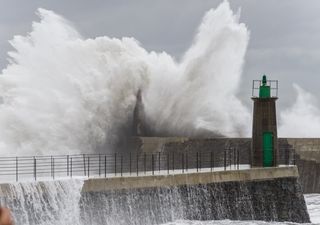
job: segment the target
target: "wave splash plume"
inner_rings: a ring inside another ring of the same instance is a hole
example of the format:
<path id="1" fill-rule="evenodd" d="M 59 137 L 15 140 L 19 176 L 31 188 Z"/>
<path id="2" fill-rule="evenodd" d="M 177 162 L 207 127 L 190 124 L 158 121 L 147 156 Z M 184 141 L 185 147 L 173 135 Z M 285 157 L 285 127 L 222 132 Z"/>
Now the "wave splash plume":
<path id="1" fill-rule="evenodd" d="M 224 136 L 237 137 L 250 136 L 250 112 L 237 97 L 249 36 L 248 30 L 244 24 L 239 22 L 239 13 L 233 13 L 228 2 L 224 1 L 215 9 L 208 10 L 199 27 L 192 44 L 179 62 L 165 52 L 148 52 L 133 38 L 111 38 L 106 36 L 89 39 L 84 39 L 67 20 L 51 11 L 41 9 L 37 10 L 41 21 L 33 23 L 31 32 L 24 36 L 15 36 L 10 42 L 14 50 L 8 53 L 9 63 L 0 76 L 0 155 L 61 154 L 110 150 L 131 135 L 134 109 L 138 91 L 142 90 L 145 121 L 155 134 L 173 136 Z M 287 118 L 298 118 L 301 113 L 308 116 L 306 121 L 320 120 L 317 114 L 318 108 L 308 101 L 304 102 L 311 107 L 301 106 L 299 99 L 309 99 L 303 91 L 298 91 L 300 97 L 292 109 L 288 109 L 289 117 L 281 116 L 280 135 L 292 134 L 295 129 L 290 129 L 290 122 Z M 314 126 L 312 135 L 320 135 L 320 128 Z M 306 122 L 296 123 L 294 125 L 305 129 Z M 307 109 L 307 114 L 299 109 Z"/>
<path id="2" fill-rule="evenodd" d="M 215 134 L 230 136 L 239 136 L 248 134 L 249 113 L 236 96 L 248 40 L 248 31 L 244 24 L 239 23 L 239 16 L 232 13 L 229 3 L 225 1 L 218 8 L 208 11 L 204 17 L 192 45 L 185 54 L 182 60 L 178 62 L 171 56 L 164 52 L 160 53 L 145 51 L 134 38 L 117 39 L 104 36 L 93 39 L 84 39 L 68 21 L 51 11 L 39 9 L 40 22 L 33 22 L 32 31 L 25 36 L 16 36 L 10 42 L 15 51 L 9 52 L 10 63 L 0 76 L 1 103 L 0 108 L 0 154 L 41 154 L 85 152 L 91 152 L 101 148 L 110 148 L 129 132 L 132 121 L 132 115 L 138 90 L 142 91 L 146 120 L 151 127 L 156 127 L 155 131 L 172 135 L 184 135 L 193 136 L 205 131 Z"/>

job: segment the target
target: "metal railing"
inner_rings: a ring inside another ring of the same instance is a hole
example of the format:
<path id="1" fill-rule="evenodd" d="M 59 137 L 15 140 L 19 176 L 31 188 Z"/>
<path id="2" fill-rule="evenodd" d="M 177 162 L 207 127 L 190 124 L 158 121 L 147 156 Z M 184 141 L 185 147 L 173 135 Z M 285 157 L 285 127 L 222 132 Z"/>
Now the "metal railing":
<path id="1" fill-rule="evenodd" d="M 218 153 L 212 151 L 208 152 L 167 152 L 147 153 L 135 152 L 107 154 L 85 154 L 67 155 L 16 157 L 0 157 L 0 180 L 11 181 L 49 179 L 54 179 L 66 177 L 102 177 L 125 176 L 135 176 L 182 173 L 207 171 L 222 170 L 236 170 L 240 169 L 240 158 L 239 151 L 235 148 L 228 148 Z"/>
<path id="2" fill-rule="evenodd" d="M 149 153 L 135 152 L 104 154 L 86 154 L 64 155 L 40 156 L 10 157 L 0 157 L 0 181 L 12 181 L 48 179 L 54 179 L 68 177 L 104 177 L 127 176 L 137 176 L 167 174 L 210 171 L 233 170 L 245 169 L 250 168 L 248 158 L 243 155 L 241 156 L 238 148 L 234 147 L 227 147 L 219 151 L 203 151 L 193 152 L 189 151 L 179 152 L 163 152 Z M 295 152 L 293 148 L 280 148 L 279 164 L 284 165 L 296 165 L 296 160 Z"/>
<path id="3" fill-rule="evenodd" d="M 267 84 L 270 88 L 271 93 L 271 97 L 278 97 L 278 91 L 279 87 L 278 80 L 267 80 Z M 252 85 L 252 97 L 258 97 L 259 95 L 259 90 L 262 84 L 262 81 L 260 80 L 253 80 Z"/>

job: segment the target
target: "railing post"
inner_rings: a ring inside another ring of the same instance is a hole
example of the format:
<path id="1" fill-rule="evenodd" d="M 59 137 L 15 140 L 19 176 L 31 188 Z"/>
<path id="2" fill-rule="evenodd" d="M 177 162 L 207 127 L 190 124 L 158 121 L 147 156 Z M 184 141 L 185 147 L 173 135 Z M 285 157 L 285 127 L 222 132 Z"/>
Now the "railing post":
<path id="1" fill-rule="evenodd" d="M 136 169 L 137 177 L 139 174 L 139 156 L 137 152 L 136 153 Z"/>
<path id="2" fill-rule="evenodd" d="M 173 150 L 172 155 L 172 165 L 173 163 L 172 167 L 173 173 L 175 170 L 175 156 L 174 158 L 175 155 Z"/>
<path id="3" fill-rule="evenodd" d="M 158 167 L 159 173 L 160 175 L 161 168 L 161 164 L 160 160 L 161 156 L 161 152 L 158 152 Z"/>
<path id="4" fill-rule="evenodd" d="M 231 155 L 232 151 L 231 153 L 232 149 L 233 148 L 229 148 L 229 161 L 230 171 L 232 168 L 231 163 L 232 165 L 232 159 Z"/>
<path id="5" fill-rule="evenodd" d="M 36 169 L 36 158 L 34 155 L 33 159 L 34 163 L 34 176 L 35 182 L 37 180 L 37 176 L 36 171 L 37 167 Z"/>
<path id="6" fill-rule="evenodd" d="M 99 178 L 101 175 L 101 155 L 99 153 Z"/>
<path id="7" fill-rule="evenodd" d="M 69 176 L 69 155 L 67 155 L 67 167 L 66 165 L 67 169 L 67 176 Z"/>
<path id="8" fill-rule="evenodd" d="M 154 154 L 152 152 L 152 175 L 154 175 Z"/>
<path id="9" fill-rule="evenodd" d="M 186 152 L 186 172 L 188 172 L 188 152 Z"/>
<path id="10" fill-rule="evenodd" d="M 73 174 L 72 161 L 72 156 L 70 159 L 70 175 L 72 179 Z"/>
<path id="11" fill-rule="evenodd" d="M 202 161 L 201 159 L 202 157 L 201 158 L 202 155 L 200 150 L 199 155 L 199 166 L 201 168 L 199 168 L 201 172 L 202 165 Z"/>
<path id="12" fill-rule="evenodd" d="M 51 176 L 53 179 L 53 157 L 51 155 Z"/>
<path id="13" fill-rule="evenodd" d="M 227 155 L 226 150 L 225 148 L 224 151 L 224 169 L 226 172 L 226 165 L 227 167 L 226 163 L 227 165 L 226 153 Z"/>
<path id="14" fill-rule="evenodd" d="M 88 169 L 87 173 L 88 179 L 90 175 L 90 157 L 89 155 L 87 159 L 88 163 L 88 168 L 86 169 Z"/>
<path id="15" fill-rule="evenodd" d="M 55 178 L 55 158 L 52 158 L 53 162 L 52 160 L 53 164 L 53 168 L 52 166 L 53 170 L 53 181 Z"/>
<path id="16" fill-rule="evenodd" d="M 214 172 L 215 164 L 215 155 L 213 150 L 212 152 L 212 169 Z"/>
<path id="17" fill-rule="evenodd" d="M 197 171 L 198 173 L 199 166 L 199 162 L 198 155 L 199 153 L 197 151 L 196 156 L 196 163 Z"/>
<path id="18" fill-rule="evenodd" d="M 144 153 L 144 174 L 146 174 L 146 153 Z"/>
<path id="19" fill-rule="evenodd" d="M 120 160 L 120 172 L 122 178 L 123 175 L 123 156 L 121 153 Z"/>
<path id="20" fill-rule="evenodd" d="M 86 176 L 86 163 L 85 154 L 83 154 L 83 164 L 84 172 L 84 176 Z"/>
<path id="21" fill-rule="evenodd" d="M 239 171 L 240 161 L 240 152 L 238 147 L 237 149 L 237 168 Z"/>
<path id="22" fill-rule="evenodd" d="M 213 167 L 213 153 L 211 150 L 210 155 L 210 169 L 212 173 Z"/>
<path id="23" fill-rule="evenodd" d="M 117 153 L 114 154 L 114 158 L 115 162 L 114 160 L 115 164 L 114 169 L 115 176 L 117 176 Z"/>
<path id="24" fill-rule="evenodd" d="M 16 180 L 18 183 L 18 172 L 19 174 L 18 169 L 18 157 L 16 157 Z"/>
<path id="25" fill-rule="evenodd" d="M 106 164 L 107 156 L 105 154 L 104 161 L 104 174 L 106 179 L 106 168 L 107 162 Z"/>
<path id="26" fill-rule="evenodd" d="M 182 153 L 182 163 L 181 161 L 182 169 L 182 173 L 184 173 L 184 153 Z"/>
<path id="27" fill-rule="evenodd" d="M 167 172 L 169 175 L 169 171 L 170 167 L 169 165 L 170 161 L 169 158 L 170 154 L 168 153 L 167 153 Z"/>
<path id="28" fill-rule="evenodd" d="M 234 169 L 236 169 L 236 148 L 233 148 L 233 162 L 234 160 L 233 165 L 234 163 Z"/>
<path id="29" fill-rule="evenodd" d="M 129 165 L 130 169 L 129 167 L 130 176 L 131 176 L 132 170 L 132 156 L 130 151 L 129 156 L 129 160 L 130 160 Z"/>

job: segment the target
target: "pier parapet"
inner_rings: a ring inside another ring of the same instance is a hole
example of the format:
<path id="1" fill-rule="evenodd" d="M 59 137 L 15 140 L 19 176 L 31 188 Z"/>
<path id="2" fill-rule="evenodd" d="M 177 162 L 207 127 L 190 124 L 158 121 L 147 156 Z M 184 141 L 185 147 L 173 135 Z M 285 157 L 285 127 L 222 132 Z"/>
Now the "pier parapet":
<path id="1" fill-rule="evenodd" d="M 85 181 L 82 191 L 82 200 L 88 212 L 88 220 L 96 220 L 89 215 L 96 213 L 100 215 L 112 204 L 112 208 L 120 209 L 121 212 L 116 211 L 117 214 L 113 214 L 111 209 L 109 216 L 116 217 L 120 213 L 127 224 L 136 223 L 165 223 L 177 220 L 219 220 L 223 219 L 240 220 L 286 221 L 291 222 L 305 223 L 310 221 L 303 195 L 298 180 L 298 171 L 296 167 L 261 168 L 235 171 L 224 171 L 163 175 L 135 177 L 115 177 L 107 179 L 90 179 Z"/>

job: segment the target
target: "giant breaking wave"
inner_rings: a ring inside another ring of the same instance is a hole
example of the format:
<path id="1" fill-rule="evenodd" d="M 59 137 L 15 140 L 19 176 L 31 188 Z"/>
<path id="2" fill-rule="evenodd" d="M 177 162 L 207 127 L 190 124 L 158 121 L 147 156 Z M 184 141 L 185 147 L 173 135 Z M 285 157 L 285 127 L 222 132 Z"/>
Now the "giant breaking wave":
<path id="1" fill-rule="evenodd" d="M 239 15 L 232 12 L 228 2 L 224 1 L 218 8 L 208 11 L 204 17 L 192 44 L 179 62 L 166 53 L 148 52 L 133 38 L 116 39 L 105 36 L 92 39 L 85 39 L 65 19 L 51 11 L 39 9 L 38 14 L 41 20 L 33 23 L 31 32 L 24 36 L 16 36 L 10 42 L 14 50 L 9 53 L 9 63 L 0 76 L 0 154 L 59 154 L 100 151 L 102 149 L 110 149 L 130 133 L 133 110 L 136 103 L 136 94 L 141 88 L 143 95 L 145 120 L 156 132 L 179 136 L 194 136 L 205 131 L 216 135 L 233 136 L 248 136 L 250 128 L 250 113 L 237 97 L 238 89 L 247 46 L 249 38 L 249 33 L 245 25 L 239 22 Z M 292 118 L 297 114 L 291 112 Z"/>

